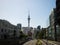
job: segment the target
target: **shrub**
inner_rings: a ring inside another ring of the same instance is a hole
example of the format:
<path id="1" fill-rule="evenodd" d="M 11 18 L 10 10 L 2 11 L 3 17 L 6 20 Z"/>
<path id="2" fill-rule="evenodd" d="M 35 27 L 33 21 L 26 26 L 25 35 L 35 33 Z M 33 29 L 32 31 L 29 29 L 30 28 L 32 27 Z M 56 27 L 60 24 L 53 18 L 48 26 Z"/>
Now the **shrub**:
<path id="1" fill-rule="evenodd" d="M 41 41 L 38 39 L 36 45 L 42 45 Z"/>

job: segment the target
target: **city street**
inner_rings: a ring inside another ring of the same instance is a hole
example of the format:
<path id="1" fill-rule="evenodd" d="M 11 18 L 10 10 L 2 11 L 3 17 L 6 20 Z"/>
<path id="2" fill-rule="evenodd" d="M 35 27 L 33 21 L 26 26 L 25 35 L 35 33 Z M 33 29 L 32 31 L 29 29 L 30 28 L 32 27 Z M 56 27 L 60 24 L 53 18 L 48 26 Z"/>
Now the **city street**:
<path id="1" fill-rule="evenodd" d="M 42 45 L 60 45 L 60 43 L 51 41 L 41 40 Z M 22 45 L 36 45 L 37 40 L 33 40 L 29 41 Z"/>
<path id="2" fill-rule="evenodd" d="M 60 0 L 0 0 L 0 45 L 60 45 Z"/>
<path id="3" fill-rule="evenodd" d="M 36 45 L 37 40 L 33 40 L 29 41 L 22 45 Z"/>

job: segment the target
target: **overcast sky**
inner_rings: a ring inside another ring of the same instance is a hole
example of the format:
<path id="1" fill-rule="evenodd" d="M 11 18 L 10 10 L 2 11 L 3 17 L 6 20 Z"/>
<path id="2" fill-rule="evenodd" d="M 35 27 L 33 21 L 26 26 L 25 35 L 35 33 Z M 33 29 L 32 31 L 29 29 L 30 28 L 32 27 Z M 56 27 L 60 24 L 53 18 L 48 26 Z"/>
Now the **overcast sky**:
<path id="1" fill-rule="evenodd" d="M 25 27 L 28 26 L 28 19 L 27 21 L 28 15 L 28 11 L 30 11 L 31 23 L 29 24 L 33 27 L 37 27 L 39 25 L 43 26 L 41 27 L 46 27 L 47 26 L 47 22 L 49 15 L 51 11 L 55 6 L 55 0 L 0 0 L 0 19 L 4 19 L 15 25 L 17 25 L 17 23 L 21 23 L 23 27 L 24 25 Z"/>

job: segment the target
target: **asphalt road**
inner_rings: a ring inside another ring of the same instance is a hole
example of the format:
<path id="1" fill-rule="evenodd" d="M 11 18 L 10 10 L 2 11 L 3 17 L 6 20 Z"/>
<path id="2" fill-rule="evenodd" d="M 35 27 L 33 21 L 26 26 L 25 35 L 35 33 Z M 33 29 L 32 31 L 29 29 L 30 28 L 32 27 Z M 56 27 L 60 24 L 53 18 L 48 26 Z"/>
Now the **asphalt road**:
<path id="1" fill-rule="evenodd" d="M 36 45 L 37 40 L 33 40 L 29 41 L 22 45 Z"/>

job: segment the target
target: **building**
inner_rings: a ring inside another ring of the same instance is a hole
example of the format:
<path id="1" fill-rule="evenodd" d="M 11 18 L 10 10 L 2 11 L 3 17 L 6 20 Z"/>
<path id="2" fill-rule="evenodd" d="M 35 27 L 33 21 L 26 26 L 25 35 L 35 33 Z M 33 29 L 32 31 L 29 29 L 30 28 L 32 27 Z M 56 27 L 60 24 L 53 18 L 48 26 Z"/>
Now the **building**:
<path id="1" fill-rule="evenodd" d="M 52 27 L 48 26 L 47 29 L 48 34 L 47 32 L 47 38 L 51 40 L 52 40 L 52 36 L 51 31 L 52 33 L 51 28 Z"/>
<path id="2" fill-rule="evenodd" d="M 50 25 L 49 26 L 47 29 L 48 29 L 48 36 L 51 40 L 52 39 L 56 41 L 60 39 L 60 32 L 59 34 L 60 30 L 60 26 L 56 24 L 56 8 L 52 8 L 54 9 L 52 10 L 50 15 L 49 18 Z"/>
<path id="3" fill-rule="evenodd" d="M 29 30 L 29 28 L 31 33 L 33 30 L 33 28 L 31 26 L 30 28 L 26 27 L 22 27 L 23 33 L 27 35 L 28 35 Z"/>
<path id="4" fill-rule="evenodd" d="M 49 18 L 50 24 L 51 34 L 51 38 L 55 40 L 55 8 L 52 9 L 54 10 L 52 10 L 50 15 Z"/>
<path id="5" fill-rule="evenodd" d="M 60 41 L 60 26 L 56 25 L 56 35 L 57 41 Z"/>
<path id="6" fill-rule="evenodd" d="M 22 25 L 21 24 L 17 24 L 16 28 L 17 27 L 16 33 L 16 37 L 19 37 L 20 36 L 20 32 L 22 29 Z"/>
<path id="7" fill-rule="evenodd" d="M 59 34 L 60 30 L 60 0 L 56 0 L 56 8 L 53 9 L 49 17 L 50 24 L 48 28 L 48 37 L 49 37 L 54 40 L 56 41 L 60 41 L 60 32 Z"/>
<path id="8" fill-rule="evenodd" d="M 60 0 L 56 0 L 56 22 L 59 26 L 60 24 Z"/>
<path id="9" fill-rule="evenodd" d="M 0 39 L 9 38 L 10 38 L 14 35 L 13 31 L 14 33 L 14 26 L 9 23 L 8 21 L 4 20 L 0 20 Z"/>
<path id="10" fill-rule="evenodd" d="M 19 37 L 19 34 L 16 33 L 19 33 L 19 28 L 18 30 L 17 26 L 13 25 L 9 22 L 5 20 L 0 19 L 0 39 L 7 39 Z"/>
<path id="11" fill-rule="evenodd" d="M 22 30 L 25 35 L 28 35 L 28 27 L 22 27 Z"/>
<path id="12" fill-rule="evenodd" d="M 60 30 L 60 0 L 56 0 L 56 13 L 55 17 L 56 21 L 55 24 L 56 22 L 56 40 L 59 41 L 60 41 L 60 32 L 59 34 Z"/>

